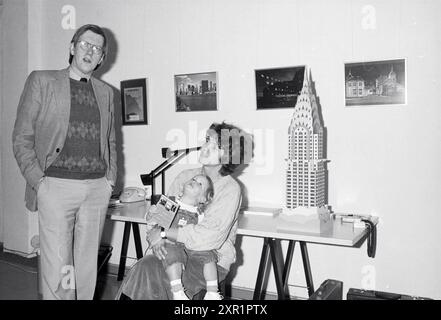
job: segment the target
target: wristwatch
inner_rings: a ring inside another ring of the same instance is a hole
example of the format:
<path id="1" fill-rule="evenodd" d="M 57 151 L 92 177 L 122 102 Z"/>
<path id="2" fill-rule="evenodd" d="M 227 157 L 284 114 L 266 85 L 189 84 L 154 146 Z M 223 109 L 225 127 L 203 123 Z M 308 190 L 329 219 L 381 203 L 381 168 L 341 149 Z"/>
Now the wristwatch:
<path id="1" fill-rule="evenodd" d="M 167 239 L 166 233 L 164 228 L 161 228 L 161 230 L 160 235 L 162 239 Z"/>

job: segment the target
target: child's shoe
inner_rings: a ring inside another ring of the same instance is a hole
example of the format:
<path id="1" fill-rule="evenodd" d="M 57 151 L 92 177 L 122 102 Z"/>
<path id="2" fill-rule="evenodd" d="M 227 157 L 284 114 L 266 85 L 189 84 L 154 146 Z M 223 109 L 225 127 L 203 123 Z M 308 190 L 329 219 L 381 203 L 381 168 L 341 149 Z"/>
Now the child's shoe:
<path id="1" fill-rule="evenodd" d="M 173 300 L 189 300 L 188 296 L 187 296 L 183 290 L 180 290 L 176 292 L 172 292 L 173 294 Z"/>
<path id="2" fill-rule="evenodd" d="M 223 296 L 218 292 L 211 291 L 207 291 L 205 295 L 204 300 L 223 300 Z"/>

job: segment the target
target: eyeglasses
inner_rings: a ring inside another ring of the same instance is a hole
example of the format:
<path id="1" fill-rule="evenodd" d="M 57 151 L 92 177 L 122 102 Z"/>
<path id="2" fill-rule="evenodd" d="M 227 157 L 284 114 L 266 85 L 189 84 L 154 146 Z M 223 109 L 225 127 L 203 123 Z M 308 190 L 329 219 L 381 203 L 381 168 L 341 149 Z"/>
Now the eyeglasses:
<path id="1" fill-rule="evenodd" d="M 103 48 L 99 46 L 95 45 L 92 44 L 84 40 L 81 40 L 77 42 L 80 46 L 80 48 L 86 51 L 90 49 L 92 49 L 93 54 L 98 55 L 102 55 L 103 51 Z"/>

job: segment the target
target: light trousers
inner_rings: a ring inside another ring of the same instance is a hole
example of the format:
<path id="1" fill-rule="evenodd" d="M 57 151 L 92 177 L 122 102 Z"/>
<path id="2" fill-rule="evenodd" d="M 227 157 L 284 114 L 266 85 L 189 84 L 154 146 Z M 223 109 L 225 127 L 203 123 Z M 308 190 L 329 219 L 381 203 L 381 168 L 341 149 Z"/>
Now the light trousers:
<path id="1" fill-rule="evenodd" d="M 38 206 L 41 270 L 41 290 L 43 299 L 51 300 L 55 299 L 70 300 L 76 299 L 89 300 L 93 299 L 97 276 L 97 262 L 99 246 L 104 224 L 110 196 L 112 191 L 112 187 L 106 178 L 83 180 L 65 179 L 49 177 L 45 177 L 40 184 L 37 195 Z"/>

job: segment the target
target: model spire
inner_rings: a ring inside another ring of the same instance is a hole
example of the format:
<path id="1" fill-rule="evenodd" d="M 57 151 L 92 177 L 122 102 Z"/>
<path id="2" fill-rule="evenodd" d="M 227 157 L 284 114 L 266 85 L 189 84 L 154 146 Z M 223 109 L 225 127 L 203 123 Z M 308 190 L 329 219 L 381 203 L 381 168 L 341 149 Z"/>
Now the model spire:
<path id="1" fill-rule="evenodd" d="M 319 110 L 316 99 L 311 87 L 312 82 L 311 73 L 305 68 L 303 86 L 295 106 L 288 133 L 288 154 L 286 174 L 286 209 L 296 212 L 306 212 L 317 213 L 327 209 L 325 202 L 326 179 L 326 159 L 323 158 L 324 153 L 323 134 L 323 126 L 320 119 Z"/>

